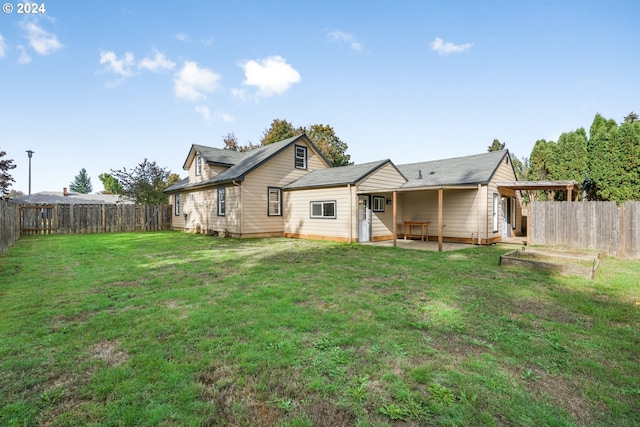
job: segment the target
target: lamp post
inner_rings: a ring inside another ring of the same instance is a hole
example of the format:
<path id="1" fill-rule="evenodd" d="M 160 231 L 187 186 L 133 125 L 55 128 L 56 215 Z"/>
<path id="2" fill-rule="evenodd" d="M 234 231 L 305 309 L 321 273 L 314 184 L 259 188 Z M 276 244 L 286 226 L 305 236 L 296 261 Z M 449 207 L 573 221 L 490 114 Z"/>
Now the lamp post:
<path id="1" fill-rule="evenodd" d="M 28 190 L 29 196 L 29 202 L 31 199 L 31 160 L 32 156 L 34 153 L 34 151 L 30 150 L 25 151 L 27 152 L 29 160 L 29 186 Z"/>

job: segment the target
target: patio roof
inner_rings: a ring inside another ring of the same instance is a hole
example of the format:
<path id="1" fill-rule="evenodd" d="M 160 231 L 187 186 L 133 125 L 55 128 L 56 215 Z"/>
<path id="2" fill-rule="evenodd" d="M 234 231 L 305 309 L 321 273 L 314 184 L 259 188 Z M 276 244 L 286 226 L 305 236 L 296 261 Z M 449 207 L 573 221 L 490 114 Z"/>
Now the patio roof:
<path id="1" fill-rule="evenodd" d="M 544 190 L 567 190 L 567 200 L 571 201 L 575 197 L 580 194 L 581 186 L 577 181 L 571 180 L 545 180 L 541 181 L 510 181 L 496 182 L 498 189 L 523 190 L 529 191 Z"/>

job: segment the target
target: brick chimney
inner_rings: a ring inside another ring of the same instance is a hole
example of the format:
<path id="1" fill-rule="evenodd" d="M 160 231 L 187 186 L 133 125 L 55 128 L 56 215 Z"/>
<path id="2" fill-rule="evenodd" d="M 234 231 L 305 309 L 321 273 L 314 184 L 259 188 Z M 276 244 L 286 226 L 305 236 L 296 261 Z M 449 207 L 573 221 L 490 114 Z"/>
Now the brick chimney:
<path id="1" fill-rule="evenodd" d="M 67 187 L 63 187 L 63 196 L 67 196 L 68 194 Z"/>

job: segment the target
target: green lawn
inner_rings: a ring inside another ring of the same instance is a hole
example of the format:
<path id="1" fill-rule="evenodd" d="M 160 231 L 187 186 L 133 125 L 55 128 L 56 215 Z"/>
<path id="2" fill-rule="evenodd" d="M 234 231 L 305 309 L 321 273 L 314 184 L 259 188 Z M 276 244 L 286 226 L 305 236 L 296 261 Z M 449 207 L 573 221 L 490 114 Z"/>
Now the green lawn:
<path id="1" fill-rule="evenodd" d="M 604 259 L 595 280 L 556 277 L 498 266 L 498 257 L 509 250 L 501 247 L 479 247 L 443 253 L 287 239 L 237 240 L 168 232 L 152 233 L 35 236 L 25 237 L 0 258 L 0 426 L 48 425 L 53 426 L 105 425 L 130 426 L 398 426 L 411 425 L 640 426 L 640 262 Z"/>

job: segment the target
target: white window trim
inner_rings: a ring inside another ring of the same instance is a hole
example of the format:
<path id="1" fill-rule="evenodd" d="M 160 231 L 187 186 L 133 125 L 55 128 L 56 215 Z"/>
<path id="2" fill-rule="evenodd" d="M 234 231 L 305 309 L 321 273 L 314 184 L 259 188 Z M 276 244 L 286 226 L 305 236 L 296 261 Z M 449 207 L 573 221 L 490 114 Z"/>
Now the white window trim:
<path id="1" fill-rule="evenodd" d="M 226 192 L 225 187 L 219 187 L 217 190 L 217 216 L 225 216 L 226 210 Z"/>
<path id="2" fill-rule="evenodd" d="M 516 197 L 512 197 L 511 200 L 511 225 L 512 229 L 516 229 Z"/>
<path id="3" fill-rule="evenodd" d="M 337 219 L 337 204 L 335 200 L 328 200 L 326 201 L 310 201 L 310 218 L 315 219 Z M 331 203 L 333 206 L 333 216 L 325 215 L 325 205 L 330 205 Z M 321 205 L 321 215 L 313 215 L 313 209 L 314 205 Z"/>
<path id="4" fill-rule="evenodd" d="M 202 174 L 202 157 L 199 155 L 197 155 L 195 161 L 195 175 L 198 176 Z"/>
<path id="5" fill-rule="evenodd" d="M 298 145 L 294 145 L 294 165 L 296 169 L 302 169 L 306 170 L 307 168 L 308 156 L 308 152 L 307 147 L 302 146 Z M 304 155 L 299 157 L 298 152 L 299 148 L 304 154 Z M 303 164 L 302 166 L 298 166 L 298 159 L 302 160 Z"/>
<path id="6" fill-rule="evenodd" d="M 174 210 L 175 216 L 179 216 L 180 214 L 180 193 L 176 193 L 174 196 Z"/>
<path id="7" fill-rule="evenodd" d="M 500 198 L 498 193 L 493 193 L 493 232 L 495 233 L 499 231 L 499 214 Z"/>
<path id="8" fill-rule="evenodd" d="M 380 196 L 373 196 L 373 212 L 385 212 L 385 198 Z"/>
<path id="9" fill-rule="evenodd" d="M 275 187 L 268 187 L 268 201 L 267 212 L 268 216 L 282 216 L 282 189 Z M 273 214 L 271 209 L 272 205 L 276 206 L 275 203 L 277 202 L 277 212 Z M 277 194 L 277 201 L 271 200 L 272 194 Z"/>

